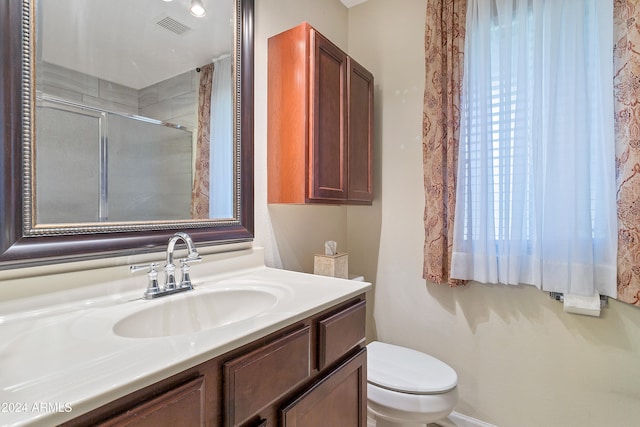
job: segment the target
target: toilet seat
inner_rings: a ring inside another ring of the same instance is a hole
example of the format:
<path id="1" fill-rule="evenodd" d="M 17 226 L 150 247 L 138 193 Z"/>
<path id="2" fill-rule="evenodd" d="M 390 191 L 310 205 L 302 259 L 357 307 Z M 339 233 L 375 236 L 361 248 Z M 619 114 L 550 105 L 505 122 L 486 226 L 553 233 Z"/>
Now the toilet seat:
<path id="1" fill-rule="evenodd" d="M 371 385 L 395 392 L 417 395 L 431 395 L 448 393 L 457 387 L 457 374 L 450 366 L 434 357 L 418 351 L 394 345 L 375 341 L 367 345 L 367 381 Z"/>
<path id="2" fill-rule="evenodd" d="M 392 426 L 423 425 L 439 421 L 447 417 L 452 411 L 458 400 L 457 374 L 450 366 L 432 356 L 410 349 L 380 342 L 373 342 L 367 345 L 367 408 L 368 416 L 376 421 L 377 426 Z"/>

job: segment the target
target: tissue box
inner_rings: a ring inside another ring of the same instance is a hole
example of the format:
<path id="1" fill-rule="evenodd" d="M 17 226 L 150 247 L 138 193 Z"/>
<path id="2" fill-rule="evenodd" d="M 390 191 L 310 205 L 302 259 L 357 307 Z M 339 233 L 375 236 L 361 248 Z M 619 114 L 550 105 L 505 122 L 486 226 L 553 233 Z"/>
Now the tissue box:
<path id="1" fill-rule="evenodd" d="M 314 274 L 348 279 L 348 253 L 339 253 L 335 255 L 314 255 Z"/>

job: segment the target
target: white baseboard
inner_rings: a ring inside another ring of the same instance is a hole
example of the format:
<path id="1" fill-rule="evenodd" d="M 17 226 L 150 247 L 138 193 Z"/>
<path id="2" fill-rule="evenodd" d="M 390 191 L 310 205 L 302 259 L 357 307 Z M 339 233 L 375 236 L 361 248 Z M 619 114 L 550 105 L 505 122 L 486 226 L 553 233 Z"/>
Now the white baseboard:
<path id="1" fill-rule="evenodd" d="M 446 419 L 437 422 L 435 425 L 442 427 L 496 427 L 496 426 L 456 412 L 452 412 Z M 369 427 L 375 427 L 376 423 L 373 418 L 367 417 L 368 422 L 367 425 Z M 431 426 L 435 424 L 430 424 L 427 426 Z"/>
<path id="2" fill-rule="evenodd" d="M 454 411 L 449 415 L 447 420 L 437 423 L 443 427 L 497 427 L 493 425 L 471 417 L 458 413 Z M 454 424 L 450 426 L 450 422 Z"/>

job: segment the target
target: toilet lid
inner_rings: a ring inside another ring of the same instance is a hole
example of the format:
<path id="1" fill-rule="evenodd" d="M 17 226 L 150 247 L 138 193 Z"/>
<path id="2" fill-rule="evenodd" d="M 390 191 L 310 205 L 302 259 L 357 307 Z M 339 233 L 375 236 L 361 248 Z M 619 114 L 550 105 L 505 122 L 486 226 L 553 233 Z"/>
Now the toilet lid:
<path id="1" fill-rule="evenodd" d="M 455 388 L 457 384 L 457 374 L 452 368 L 443 362 L 427 354 L 407 348 L 379 342 L 372 342 L 367 347 L 367 381 L 376 386 L 395 391 L 413 394 L 434 394 L 445 393 Z"/>

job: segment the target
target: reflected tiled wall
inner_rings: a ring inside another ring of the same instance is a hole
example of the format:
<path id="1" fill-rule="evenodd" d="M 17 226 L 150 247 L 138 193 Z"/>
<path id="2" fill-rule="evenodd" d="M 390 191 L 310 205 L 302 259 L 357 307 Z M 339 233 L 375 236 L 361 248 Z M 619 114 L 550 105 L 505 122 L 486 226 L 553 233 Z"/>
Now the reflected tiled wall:
<path id="1" fill-rule="evenodd" d="M 138 94 L 137 90 L 69 69 L 49 63 L 42 63 L 41 68 L 38 72 L 38 88 L 47 94 L 101 109 L 131 114 L 139 114 Z"/>
<path id="2" fill-rule="evenodd" d="M 138 103 L 139 107 L 139 114 L 143 116 L 156 118 L 163 121 L 183 125 L 190 129 L 197 129 L 197 109 L 198 89 L 199 81 L 197 72 L 193 70 L 150 86 L 139 91 Z"/>
<path id="3" fill-rule="evenodd" d="M 38 86 L 44 93 L 61 98 L 109 111 L 139 115 L 171 123 L 183 125 L 192 130 L 197 128 L 197 120 L 198 74 L 195 70 L 189 71 L 139 90 L 108 81 L 49 63 L 43 63 L 38 73 Z"/>
<path id="4" fill-rule="evenodd" d="M 55 108 L 38 107 L 38 142 L 36 146 L 37 172 L 36 184 L 38 196 L 36 206 L 37 222 L 42 223 L 93 222 L 102 220 L 119 221 L 140 221 L 173 220 L 190 218 L 193 135 L 197 126 L 198 73 L 194 70 L 140 90 L 110 82 L 52 64 L 44 63 L 38 70 L 37 88 L 46 94 L 107 112 L 131 114 L 186 126 L 190 131 L 150 123 L 115 114 L 108 114 L 105 127 L 101 112 L 77 108 L 61 111 Z M 106 131 L 107 154 L 104 158 L 99 150 L 101 137 L 100 130 Z M 106 158 L 105 179 L 101 177 L 101 164 Z M 98 210 L 101 199 L 107 209 Z M 103 195 L 107 191 L 106 202 Z"/>

